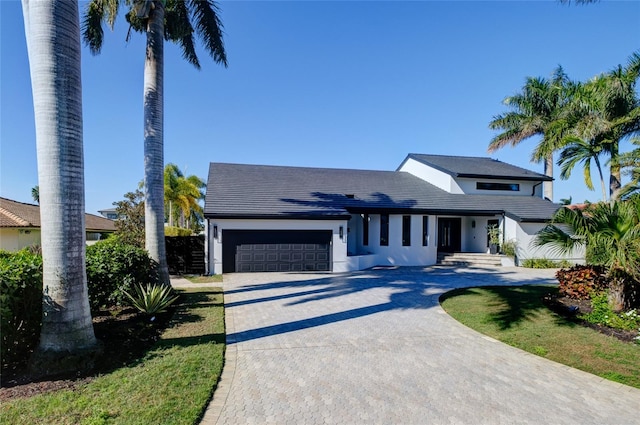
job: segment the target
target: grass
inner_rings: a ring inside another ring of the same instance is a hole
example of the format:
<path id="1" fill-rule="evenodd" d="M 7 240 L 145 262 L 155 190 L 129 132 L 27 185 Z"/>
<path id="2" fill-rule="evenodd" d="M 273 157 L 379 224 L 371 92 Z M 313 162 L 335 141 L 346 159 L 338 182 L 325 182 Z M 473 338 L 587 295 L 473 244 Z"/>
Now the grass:
<path id="1" fill-rule="evenodd" d="M 460 289 L 449 292 L 441 298 L 442 307 L 454 318 L 470 328 L 510 345 L 556 362 L 576 368 L 613 381 L 640 388 L 640 345 L 621 341 L 614 337 L 604 335 L 592 329 L 581 326 L 550 311 L 542 302 L 542 297 L 547 293 L 557 291 L 553 286 L 522 286 L 520 287 L 492 287 Z"/>
<path id="2" fill-rule="evenodd" d="M 193 424 L 199 421 L 214 390 L 223 366 L 224 342 L 224 314 L 221 289 L 215 289 L 186 291 L 169 327 L 151 350 L 136 363 L 99 377 L 75 390 L 63 390 L 3 403 L 0 407 L 0 424 L 72 424 L 91 425 L 116 424 Z"/>
<path id="3" fill-rule="evenodd" d="M 224 275 L 221 274 L 217 275 L 206 276 L 200 275 L 184 275 L 183 277 L 193 283 L 219 283 L 223 281 L 223 276 Z"/>

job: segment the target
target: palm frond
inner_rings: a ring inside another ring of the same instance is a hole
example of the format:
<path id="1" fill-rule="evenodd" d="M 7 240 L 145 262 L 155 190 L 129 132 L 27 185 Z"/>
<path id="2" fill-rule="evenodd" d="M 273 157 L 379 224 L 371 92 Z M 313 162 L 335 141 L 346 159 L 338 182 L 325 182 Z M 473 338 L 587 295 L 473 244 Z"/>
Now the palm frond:
<path id="1" fill-rule="evenodd" d="M 220 63 L 227 67 L 227 59 L 223 39 L 223 25 L 218 15 L 219 8 L 216 3 L 210 0 L 184 0 L 188 1 L 189 9 L 192 13 L 195 23 L 195 31 L 202 39 L 205 47 L 216 63 Z"/>
<path id="2" fill-rule="evenodd" d="M 82 37 L 84 42 L 88 47 L 91 53 L 95 55 L 99 54 L 103 43 L 104 33 L 102 26 L 102 23 L 106 15 L 105 4 L 105 0 L 93 0 L 87 4 L 86 12 L 83 18 L 82 27 Z"/>
<path id="3" fill-rule="evenodd" d="M 585 238 L 571 233 L 564 230 L 560 227 L 556 225 L 548 225 L 538 232 L 531 242 L 534 247 L 546 247 L 552 255 L 566 255 L 574 250 L 585 246 L 586 242 Z"/>

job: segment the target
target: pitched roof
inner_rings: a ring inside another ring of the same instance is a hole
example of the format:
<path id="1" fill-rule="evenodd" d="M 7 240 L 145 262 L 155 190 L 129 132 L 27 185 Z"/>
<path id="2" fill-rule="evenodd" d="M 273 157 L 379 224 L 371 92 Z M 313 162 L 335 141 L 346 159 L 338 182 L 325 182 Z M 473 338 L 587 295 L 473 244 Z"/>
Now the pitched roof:
<path id="1" fill-rule="evenodd" d="M 406 160 L 410 158 L 450 175 L 454 177 L 480 178 L 491 179 L 505 179 L 547 181 L 552 181 L 553 178 L 526 169 L 502 162 L 498 160 L 486 157 L 445 156 L 441 155 L 415 154 L 409 154 Z"/>
<path id="2" fill-rule="evenodd" d="M 0 197 L 0 227 L 5 228 L 19 227 L 24 228 L 29 227 L 36 228 L 40 228 L 40 210 L 38 205 L 23 203 Z M 85 214 L 85 226 L 87 231 L 115 231 L 115 225 L 113 221 L 108 219 L 91 214 Z"/>
<path id="3" fill-rule="evenodd" d="M 204 213 L 207 218 L 296 218 L 328 219 L 347 218 L 351 213 L 378 212 L 473 215 L 482 214 L 492 215 L 504 213 L 520 221 L 547 221 L 559 206 L 537 197 L 509 195 L 469 195 L 451 194 L 411 174 L 404 172 L 258 165 L 211 163 L 209 173 Z"/>

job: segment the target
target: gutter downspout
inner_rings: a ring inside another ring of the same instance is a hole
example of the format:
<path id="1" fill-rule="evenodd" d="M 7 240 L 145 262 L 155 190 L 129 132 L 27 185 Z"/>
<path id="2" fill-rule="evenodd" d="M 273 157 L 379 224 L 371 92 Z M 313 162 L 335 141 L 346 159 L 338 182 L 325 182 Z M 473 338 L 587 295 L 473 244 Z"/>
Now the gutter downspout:
<path id="1" fill-rule="evenodd" d="M 536 184 L 535 183 L 532 189 L 532 193 L 531 196 L 535 196 L 535 191 L 536 187 L 541 185 L 544 183 L 541 181 Z"/>

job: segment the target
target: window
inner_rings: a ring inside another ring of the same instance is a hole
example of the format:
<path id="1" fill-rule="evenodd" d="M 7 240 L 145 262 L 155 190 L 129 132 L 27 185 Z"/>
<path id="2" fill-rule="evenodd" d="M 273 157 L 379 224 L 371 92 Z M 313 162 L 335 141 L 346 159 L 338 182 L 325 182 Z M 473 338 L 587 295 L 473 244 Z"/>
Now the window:
<path id="1" fill-rule="evenodd" d="M 402 217 L 402 245 L 405 246 L 410 246 L 411 244 L 411 216 L 406 215 Z"/>
<path id="2" fill-rule="evenodd" d="M 506 191 L 519 191 L 519 184 L 511 183 L 506 183 L 484 182 L 476 182 L 476 190 L 483 190 Z"/>
<path id="3" fill-rule="evenodd" d="M 381 214 L 380 219 L 380 246 L 388 246 L 389 244 L 389 214 Z"/>
<path id="4" fill-rule="evenodd" d="M 363 218 L 363 244 L 364 246 L 368 246 L 369 242 L 369 215 L 364 213 Z"/>
<path id="5" fill-rule="evenodd" d="M 429 232 L 429 216 L 423 216 L 422 223 L 422 245 L 424 246 L 428 246 Z"/>

